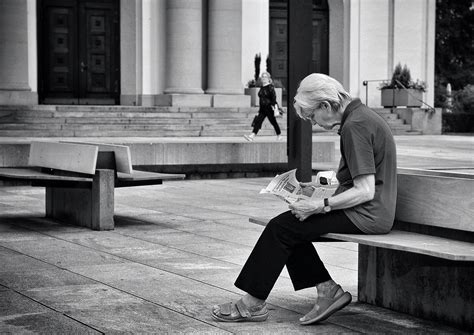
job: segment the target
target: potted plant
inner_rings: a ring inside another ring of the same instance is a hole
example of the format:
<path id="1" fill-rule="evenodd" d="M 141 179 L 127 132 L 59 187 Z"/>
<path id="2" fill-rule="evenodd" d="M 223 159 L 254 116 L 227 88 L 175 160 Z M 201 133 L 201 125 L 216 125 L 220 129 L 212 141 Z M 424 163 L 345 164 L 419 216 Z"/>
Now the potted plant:
<path id="1" fill-rule="evenodd" d="M 261 57 L 260 53 L 259 53 L 255 55 L 254 60 L 254 66 L 255 70 L 254 74 L 254 78 L 248 81 L 247 86 L 244 91 L 245 95 L 250 95 L 251 101 L 251 106 L 259 106 L 259 101 L 258 92 L 261 86 L 260 75 L 260 69 Z"/>
<path id="2" fill-rule="evenodd" d="M 391 80 L 386 82 L 383 82 L 379 88 L 381 91 L 381 105 L 385 107 L 405 106 L 410 107 L 420 107 L 422 103 L 423 92 L 427 91 L 425 82 L 417 80 L 415 81 L 412 80 L 410 71 L 406 64 L 402 67 L 400 63 L 398 63 L 394 70 Z"/>

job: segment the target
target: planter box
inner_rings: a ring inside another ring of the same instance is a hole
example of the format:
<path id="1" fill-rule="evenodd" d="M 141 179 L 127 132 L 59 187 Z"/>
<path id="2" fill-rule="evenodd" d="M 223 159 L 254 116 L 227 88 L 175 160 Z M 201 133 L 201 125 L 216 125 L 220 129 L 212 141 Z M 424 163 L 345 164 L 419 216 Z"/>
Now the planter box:
<path id="1" fill-rule="evenodd" d="M 403 90 L 405 89 L 381 89 L 381 105 L 385 107 L 405 106 L 410 107 L 420 107 L 422 104 L 421 100 L 423 96 L 423 92 L 419 90 L 411 89 Z"/>
<path id="2" fill-rule="evenodd" d="M 244 93 L 245 91 L 245 95 L 249 95 L 251 99 L 251 106 L 256 107 L 260 106 L 259 105 L 259 100 L 258 93 L 260 89 L 259 87 L 254 87 L 250 88 L 245 88 Z M 275 88 L 276 96 L 276 100 L 280 107 L 282 107 L 282 93 L 283 89 L 281 88 Z"/>

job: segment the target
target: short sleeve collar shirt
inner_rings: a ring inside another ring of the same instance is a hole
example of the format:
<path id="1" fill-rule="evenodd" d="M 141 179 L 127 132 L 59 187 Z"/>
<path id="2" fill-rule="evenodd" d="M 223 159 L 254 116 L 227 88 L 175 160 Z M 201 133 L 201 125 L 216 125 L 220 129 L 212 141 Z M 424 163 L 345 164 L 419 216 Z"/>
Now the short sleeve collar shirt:
<path id="1" fill-rule="evenodd" d="M 390 128 L 384 119 L 365 105 L 358 99 L 354 99 L 346 108 L 343 114 L 339 132 L 341 157 L 337 177 L 340 185 L 336 193 L 340 193 L 352 187 L 354 178 L 362 175 L 375 174 L 375 195 L 373 200 L 344 210 L 349 219 L 362 231 L 369 234 L 388 233 L 393 225 L 397 193 L 396 164 L 396 149 L 394 139 Z"/>

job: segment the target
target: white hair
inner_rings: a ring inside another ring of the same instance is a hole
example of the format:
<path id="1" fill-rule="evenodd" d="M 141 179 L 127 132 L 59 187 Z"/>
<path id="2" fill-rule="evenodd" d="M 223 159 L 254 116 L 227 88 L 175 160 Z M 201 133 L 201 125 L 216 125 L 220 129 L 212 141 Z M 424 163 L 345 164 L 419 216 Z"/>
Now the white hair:
<path id="1" fill-rule="evenodd" d="M 260 75 L 260 79 L 263 75 L 267 75 L 270 83 L 273 83 L 272 77 L 270 73 L 266 71 L 262 72 Z"/>
<path id="2" fill-rule="evenodd" d="M 344 101 L 351 99 L 350 95 L 344 88 L 340 82 L 329 76 L 319 73 L 312 73 L 302 80 L 297 90 L 297 93 L 294 99 L 296 112 L 303 119 L 308 117 L 301 113 L 302 110 L 312 110 L 318 107 L 321 102 L 325 101 L 329 103 L 333 111 L 338 111 L 341 107 Z"/>

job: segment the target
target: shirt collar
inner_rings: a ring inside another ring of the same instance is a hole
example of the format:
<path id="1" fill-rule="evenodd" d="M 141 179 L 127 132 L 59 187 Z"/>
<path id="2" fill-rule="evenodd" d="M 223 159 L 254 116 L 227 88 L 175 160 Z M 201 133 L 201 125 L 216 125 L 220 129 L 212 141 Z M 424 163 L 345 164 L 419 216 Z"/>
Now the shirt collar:
<path id="1" fill-rule="evenodd" d="M 341 124 L 339 128 L 338 133 L 340 135 L 345 122 L 348 117 L 352 112 L 354 110 L 361 106 L 362 104 L 361 100 L 359 98 L 355 98 L 347 105 L 343 113 L 342 119 L 341 120 Z"/>

